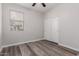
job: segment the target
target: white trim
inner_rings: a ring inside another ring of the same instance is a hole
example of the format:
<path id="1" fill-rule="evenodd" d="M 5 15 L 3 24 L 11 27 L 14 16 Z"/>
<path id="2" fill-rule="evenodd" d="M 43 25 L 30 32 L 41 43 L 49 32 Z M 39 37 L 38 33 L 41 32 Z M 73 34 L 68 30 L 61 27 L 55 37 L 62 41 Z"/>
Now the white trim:
<path id="1" fill-rule="evenodd" d="M 21 42 L 16 43 L 7 45 L 3 45 L 2 48 L 6 47 L 13 46 L 26 43 L 33 42 L 41 40 L 43 40 L 43 38 L 40 39 L 32 40 L 31 41 Z"/>
<path id="2" fill-rule="evenodd" d="M 67 45 L 63 45 L 65 44 L 57 43 L 60 45 L 71 49 L 77 51 L 79 51 L 79 49 L 74 48 Z"/>

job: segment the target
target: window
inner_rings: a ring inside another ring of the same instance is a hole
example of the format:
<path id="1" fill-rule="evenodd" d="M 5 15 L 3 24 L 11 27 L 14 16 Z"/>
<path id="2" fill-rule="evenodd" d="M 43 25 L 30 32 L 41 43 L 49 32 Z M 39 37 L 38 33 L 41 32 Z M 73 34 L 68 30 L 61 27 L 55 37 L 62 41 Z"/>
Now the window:
<path id="1" fill-rule="evenodd" d="M 24 29 L 24 17 L 23 13 L 18 11 L 12 10 L 10 10 L 10 30 L 13 31 L 23 31 Z"/>

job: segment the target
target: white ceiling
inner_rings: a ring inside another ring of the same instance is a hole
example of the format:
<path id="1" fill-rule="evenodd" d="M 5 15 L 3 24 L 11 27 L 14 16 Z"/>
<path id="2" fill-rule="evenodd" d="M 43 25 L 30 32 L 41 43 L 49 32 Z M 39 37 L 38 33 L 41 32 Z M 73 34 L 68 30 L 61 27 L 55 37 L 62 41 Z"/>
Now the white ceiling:
<path id="1" fill-rule="evenodd" d="M 34 3 L 19 3 L 19 5 L 23 6 L 30 9 L 41 12 L 46 12 L 51 9 L 58 5 L 58 3 L 45 3 L 46 5 L 46 7 L 44 7 L 39 3 L 36 4 L 34 8 L 32 5 Z"/>

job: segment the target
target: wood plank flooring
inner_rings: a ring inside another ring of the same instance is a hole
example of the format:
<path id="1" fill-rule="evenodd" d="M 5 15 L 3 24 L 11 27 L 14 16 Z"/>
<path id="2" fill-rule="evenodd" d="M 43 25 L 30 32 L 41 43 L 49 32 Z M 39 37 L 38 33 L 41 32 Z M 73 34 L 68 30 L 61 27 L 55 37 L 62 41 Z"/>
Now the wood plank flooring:
<path id="1" fill-rule="evenodd" d="M 14 46 L 7 47 L 2 49 L 1 53 L 0 51 L 0 56 L 77 56 L 75 55 L 79 54 L 79 52 L 66 48 L 59 45 L 53 42 L 45 40 L 39 40 L 41 41 L 32 42 L 18 45 Z"/>

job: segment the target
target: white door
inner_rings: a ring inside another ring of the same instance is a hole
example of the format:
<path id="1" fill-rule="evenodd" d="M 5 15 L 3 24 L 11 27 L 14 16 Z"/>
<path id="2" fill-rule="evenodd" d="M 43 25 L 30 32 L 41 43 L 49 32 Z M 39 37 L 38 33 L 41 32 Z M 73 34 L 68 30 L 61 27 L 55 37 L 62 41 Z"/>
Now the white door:
<path id="1" fill-rule="evenodd" d="M 46 19 L 45 22 L 45 37 L 46 39 L 51 41 L 56 42 L 58 43 L 59 39 L 58 30 L 58 18 L 49 18 L 51 19 Z"/>

